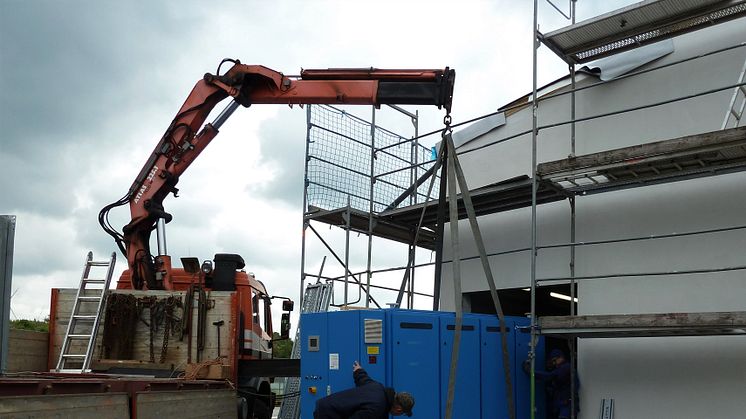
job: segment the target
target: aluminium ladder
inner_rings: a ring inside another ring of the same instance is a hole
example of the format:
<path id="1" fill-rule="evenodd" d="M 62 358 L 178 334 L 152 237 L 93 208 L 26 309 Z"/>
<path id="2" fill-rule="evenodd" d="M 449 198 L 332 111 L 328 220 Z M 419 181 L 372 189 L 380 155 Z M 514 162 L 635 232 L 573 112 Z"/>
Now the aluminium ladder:
<path id="1" fill-rule="evenodd" d="M 93 252 L 88 252 L 81 280 L 75 298 L 66 332 L 55 372 L 80 373 L 89 372 L 102 311 L 116 260 L 116 254 L 112 253 L 109 261 L 93 261 Z M 106 268 L 104 276 L 91 276 L 92 268 Z"/>
<path id="2" fill-rule="evenodd" d="M 746 81 L 746 60 L 737 82 L 739 84 L 735 89 L 731 99 L 729 107 L 722 125 L 721 129 L 736 128 L 740 126 L 742 116 L 746 107 L 746 85 L 742 84 Z"/>
<path id="3" fill-rule="evenodd" d="M 327 312 L 333 291 L 333 282 L 323 283 L 318 282 L 314 284 L 308 284 L 304 293 L 303 303 L 301 309 L 301 313 L 308 313 Z M 288 377 L 285 383 L 284 394 L 290 396 L 283 399 L 278 418 L 281 419 L 295 419 L 299 417 L 300 409 L 300 377 Z M 302 343 L 300 342 L 301 334 L 299 325 L 296 331 L 296 335 L 291 354 L 291 359 L 299 359 Z"/>

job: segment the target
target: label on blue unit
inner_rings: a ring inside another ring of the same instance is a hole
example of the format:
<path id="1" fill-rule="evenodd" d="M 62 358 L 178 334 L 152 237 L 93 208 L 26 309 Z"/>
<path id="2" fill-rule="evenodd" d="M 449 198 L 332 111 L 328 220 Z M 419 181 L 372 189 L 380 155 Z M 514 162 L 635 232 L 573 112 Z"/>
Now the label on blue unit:
<path id="1" fill-rule="evenodd" d="M 329 370 L 339 370 L 339 354 L 337 353 L 330 353 L 329 356 Z"/>

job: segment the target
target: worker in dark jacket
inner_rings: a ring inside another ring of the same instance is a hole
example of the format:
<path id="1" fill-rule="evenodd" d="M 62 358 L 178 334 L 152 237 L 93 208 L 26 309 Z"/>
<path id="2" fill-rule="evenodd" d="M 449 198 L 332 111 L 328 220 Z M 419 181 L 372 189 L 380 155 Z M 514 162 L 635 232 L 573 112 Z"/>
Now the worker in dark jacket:
<path id="1" fill-rule="evenodd" d="M 572 392 L 571 385 L 573 375 L 570 363 L 566 361 L 564 354 L 561 349 L 553 349 L 550 353 L 550 361 L 553 368 L 551 371 L 547 371 L 535 370 L 535 379 L 545 382 L 547 391 L 551 399 L 551 418 L 564 419 L 569 419 L 571 410 L 571 396 Z M 575 375 L 575 385 L 576 397 L 575 407 L 576 415 L 578 411 L 577 392 L 580 383 Z M 524 371 L 528 372 L 530 366 L 527 359 L 524 363 Z"/>
<path id="2" fill-rule="evenodd" d="M 356 387 L 332 394 L 317 401 L 313 419 L 387 419 L 389 415 L 398 416 L 404 415 L 412 416 L 412 409 L 414 405 L 414 399 L 411 394 L 404 392 L 396 393 L 393 388 L 386 387 L 370 378 L 357 361 L 353 365 L 353 376 Z"/>

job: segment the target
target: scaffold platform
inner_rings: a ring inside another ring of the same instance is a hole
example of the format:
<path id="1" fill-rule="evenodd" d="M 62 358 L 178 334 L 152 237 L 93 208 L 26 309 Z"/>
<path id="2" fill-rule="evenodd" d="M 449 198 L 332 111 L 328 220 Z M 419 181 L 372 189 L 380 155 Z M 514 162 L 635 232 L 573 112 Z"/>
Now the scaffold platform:
<path id="1" fill-rule="evenodd" d="M 476 215 L 478 216 L 532 206 L 532 182 L 530 177 L 523 175 L 470 191 Z M 432 200 L 424 203 L 391 210 L 381 213 L 381 217 L 406 225 L 417 225 L 424 206 L 425 212 L 423 220 L 423 226 L 436 226 L 438 201 Z M 554 187 L 548 182 L 538 184 L 537 195 L 537 204 L 542 204 L 564 200 L 567 196 L 563 191 Z M 459 212 L 458 210 L 459 219 L 464 219 L 468 216 L 460 193 L 458 197 Z M 449 220 L 448 214 L 445 215 L 445 223 Z"/>
<path id="2" fill-rule="evenodd" d="M 584 195 L 678 181 L 746 170 L 746 127 L 739 127 L 616 149 L 541 164 L 536 168 L 540 180 L 550 182 L 558 188 L 574 195 Z"/>
<path id="3" fill-rule="evenodd" d="M 621 52 L 657 42 L 746 15 L 746 0 L 647 0 L 597 17 L 580 22 L 540 36 L 540 41 L 568 64 L 584 63 Z"/>
<path id="4" fill-rule="evenodd" d="M 538 164 L 537 205 L 565 200 L 569 196 L 594 194 L 737 172 L 746 170 L 746 127 L 739 127 L 643 144 Z M 373 235 L 405 243 L 411 243 L 423 210 L 424 215 L 417 246 L 431 250 L 435 248 L 436 235 L 433 229 L 437 222 L 438 200 L 430 201 L 373 214 Z M 523 175 L 497 183 L 472 190 L 471 195 L 476 215 L 480 216 L 532 206 L 532 181 L 530 177 Z M 346 208 L 326 210 L 310 206 L 306 219 L 342 227 L 346 225 Z M 350 209 L 350 230 L 368 234 L 369 212 Z M 459 194 L 459 219 L 466 219 L 466 210 Z M 446 210 L 445 222 L 450 221 Z"/>
<path id="5" fill-rule="evenodd" d="M 414 239 L 417 222 L 411 223 L 401 223 L 378 214 L 373 214 L 373 235 L 403 243 L 411 244 Z M 313 206 L 309 206 L 309 210 L 305 217 L 307 221 L 316 221 L 343 228 L 347 226 L 347 220 L 348 208 L 340 208 L 332 210 L 326 210 Z M 349 210 L 349 226 L 351 231 L 367 234 L 369 229 L 369 213 L 351 208 Z M 431 250 L 435 250 L 435 234 L 432 230 L 421 227 L 416 246 Z"/>
<path id="6" fill-rule="evenodd" d="M 539 335 L 568 338 L 609 338 L 632 337 L 687 336 L 740 335 L 746 334 L 746 312 L 740 311 L 728 312 L 667 313 L 655 314 L 582 315 L 572 316 L 547 316 L 538 318 Z"/>

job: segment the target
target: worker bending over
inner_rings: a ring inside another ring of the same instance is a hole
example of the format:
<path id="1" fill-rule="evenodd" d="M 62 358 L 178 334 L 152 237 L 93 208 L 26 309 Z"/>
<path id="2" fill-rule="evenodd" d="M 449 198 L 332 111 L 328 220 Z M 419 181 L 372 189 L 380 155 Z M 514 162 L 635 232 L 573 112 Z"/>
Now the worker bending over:
<path id="1" fill-rule="evenodd" d="M 399 416 L 403 415 L 412 416 L 412 409 L 414 405 L 414 399 L 410 393 L 404 392 L 396 392 L 393 388 L 385 387 L 380 383 L 370 378 L 365 371 L 356 360 L 353 365 L 353 377 L 356 387 L 327 396 L 317 401 L 313 419 L 387 419 L 389 414 L 393 416 Z"/>

